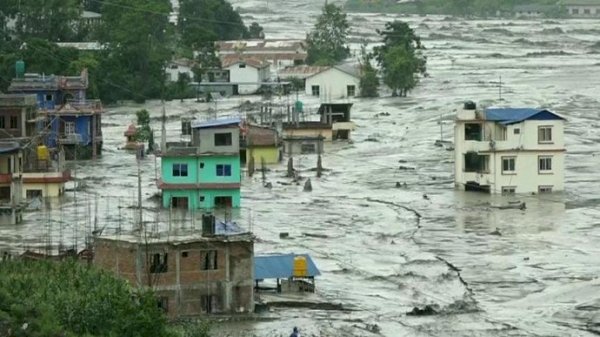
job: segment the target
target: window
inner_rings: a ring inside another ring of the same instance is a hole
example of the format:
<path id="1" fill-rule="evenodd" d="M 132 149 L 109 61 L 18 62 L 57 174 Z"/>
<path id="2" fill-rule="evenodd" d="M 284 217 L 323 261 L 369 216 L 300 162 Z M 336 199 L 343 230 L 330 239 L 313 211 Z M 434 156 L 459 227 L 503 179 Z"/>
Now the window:
<path id="1" fill-rule="evenodd" d="M 214 206 L 218 208 L 231 208 L 232 206 L 232 197 L 230 196 L 218 196 L 214 198 Z"/>
<path id="2" fill-rule="evenodd" d="M 302 154 L 315 153 L 316 151 L 316 145 L 314 144 L 301 144 L 301 152 Z"/>
<path id="3" fill-rule="evenodd" d="M 30 189 L 26 190 L 26 198 L 28 199 L 41 198 L 43 195 L 42 190 L 38 189 L 36 189 L 28 190 Z"/>
<path id="4" fill-rule="evenodd" d="M 239 63 L 239 68 L 246 68 L 246 64 L 242 63 L 240 65 Z"/>
<path id="5" fill-rule="evenodd" d="M 187 177 L 188 175 L 188 165 L 186 164 L 173 164 L 172 169 L 172 173 L 174 177 Z"/>
<path id="6" fill-rule="evenodd" d="M 172 208 L 176 208 L 187 209 L 188 207 L 188 198 L 186 197 L 172 197 L 171 200 L 171 206 Z"/>
<path id="7" fill-rule="evenodd" d="M 520 134 L 520 128 L 515 128 L 514 131 L 515 136 L 516 135 Z"/>
<path id="8" fill-rule="evenodd" d="M 348 85 L 347 88 L 347 95 L 348 97 L 352 97 L 355 96 L 355 86 L 353 85 Z"/>
<path id="9" fill-rule="evenodd" d="M 232 133 L 215 133 L 214 138 L 215 147 L 216 146 L 231 146 L 232 144 Z"/>
<path id="10" fill-rule="evenodd" d="M 579 9 L 577 8 L 573 8 L 571 9 L 572 13 L 573 14 L 579 14 Z"/>
<path id="11" fill-rule="evenodd" d="M 45 100 L 49 102 L 52 101 L 53 101 L 53 96 L 52 94 L 48 94 L 45 96 Z"/>
<path id="12" fill-rule="evenodd" d="M 153 273 L 164 273 L 168 271 L 168 267 L 167 263 L 168 259 L 168 254 L 166 253 L 162 254 L 158 253 L 152 255 L 152 261 L 150 268 L 150 272 Z"/>
<path id="13" fill-rule="evenodd" d="M 217 166 L 216 164 L 216 175 L 219 176 L 231 176 L 231 165 L 218 164 Z"/>
<path id="14" fill-rule="evenodd" d="M 591 13 L 590 9 L 586 9 L 588 8 L 584 9 L 584 14 L 588 15 L 591 14 Z"/>
<path id="15" fill-rule="evenodd" d="M 485 173 L 489 172 L 489 156 L 485 155 L 480 155 L 475 152 L 467 152 L 464 156 L 464 172 L 474 172 Z"/>
<path id="16" fill-rule="evenodd" d="M 5 120 L 4 116 L 0 116 L 0 128 L 3 129 L 5 128 Z"/>
<path id="17" fill-rule="evenodd" d="M 318 85 L 314 85 L 311 87 L 312 95 L 313 96 L 320 96 L 320 87 Z"/>
<path id="18" fill-rule="evenodd" d="M 542 126 L 538 127 L 538 142 L 541 143 L 548 143 L 552 142 L 552 127 L 548 126 Z"/>
<path id="19" fill-rule="evenodd" d="M 204 167 L 204 163 L 202 162 L 200 162 L 199 167 L 201 169 L 205 168 Z"/>
<path id="20" fill-rule="evenodd" d="M 482 126 L 481 124 L 467 123 L 465 125 L 465 140 L 480 141 L 483 139 L 483 135 Z"/>
<path id="21" fill-rule="evenodd" d="M 68 135 L 75 134 L 75 123 L 73 122 L 65 122 L 64 127 L 65 125 L 65 134 Z"/>
<path id="22" fill-rule="evenodd" d="M 183 251 L 181 254 L 181 255 L 183 258 L 187 258 L 189 256 L 189 252 L 187 251 Z"/>
<path id="23" fill-rule="evenodd" d="M 158 308 L 164 312 L 168 312 L 168 297 L 159 297 L 157 301 L 157 304 Z"/>
<path id="24" fill-rule="evenodd" d="M 10 128 L 13 129 L 17 129 L 18 127 L 18 117 L 16 116 L 10 116 Z"/>
<path id="25" fill-rule="evenodd" d="M 216 308 L 216 302 L 217 304 L 216 296 L 212 295 L 202 295 L 201 298 L 201 304 L 203 312 L 210 313 L 212 313 Z"/>
<path id="26" fill-rule="evenodd" d="M 199 196 L 199 200 L 200 202 L 204 202 L 205 200 L 205 196 Z"/>
<path id="27" fill-rule="evenodd" d="M 202 266 L 202 270 L 216 270 L 218 269 L 217 256 L 217 251 L 215 250 L 209 250 L 211 251 L 207 251 L 202 255 L 204 256 Z"/>
<path id="28" fill-rule="evenodd" d="M 502 157 L 502 174 L 514 174 L 515 172 L 515 166 L 516 158 L 514 157 Z"/>
<path id="29" fill-rule="evenodd" d="M 539 157 L 538 160 L 539 164 L 538 165 L 538 169 L 540 173 L 547 173 L 550 171 L 552 171 L 552 157 L 548 156 L 542 156 L 544 157 Z"/>
<path id="30" fill-rule="evenodd" d="M 552 191 L 553 186 L 547 185 L 541 185 L 539 186 L 538 187 L 538 193 L 551 193 Z"/>
<path id="31" fill-rule="evenodd" d="M 510 195 L 515 194 L 516 188 L 515 186 L 503 186 L 502 189 L 502 195 Z"/>

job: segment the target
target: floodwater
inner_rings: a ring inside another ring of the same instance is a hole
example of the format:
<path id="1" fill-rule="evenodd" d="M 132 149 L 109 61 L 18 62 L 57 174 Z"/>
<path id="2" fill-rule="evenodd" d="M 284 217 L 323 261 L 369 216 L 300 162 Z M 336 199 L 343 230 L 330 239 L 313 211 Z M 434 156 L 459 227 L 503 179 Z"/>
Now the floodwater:
<path id="1" fill-rule="evenodd" d="M 274 188 L 264 189 L 260 175 L 243 179 L 242 217 L 250 219 L 257 238 L 256 253 L 281 252 L 310 253 L 323 275 L 317 279 L 317 294 L 330 302 L 341 303 L 348 310 L 277 309 L 254 320 L 214 326 L 219 336 L 287 336 L 296 325 L 308 336 L 592 336 L 600 334 L 600 196 L 600 145 L 600 55 L 598 22 L 582 20 L 545 21 L 507 20 L 453 20 L 442 17 L 403 17 L 381 14 L 351 14 L 353 50 L 364 40 L 376 42 L 375 29 L 394 19 L 407 20 L 422 38 L 427 50 L 429 76 L 406 98 L 353 99 L 353 118 L 358 127 L 351 143 L 336 143 L 323 156 L 323 165 L 329 170 L 318 180 L 309 169 L 317 165 L 315 156 L 295 157 L 297 169 L 312 180 L 313 192 L 307 193 L 284 177 L 285 162 L 266 173 Z M 452 111 L 465 100 L 514 106 L 548 107 L 567 118 L 566 192 L 547 195 L 505 197 L 455 191 L 453 183 L 453 153 L 432 145 L 440 133 L 440 115 L 445 140 L 452 137 Z M 40 247 L 47 243 L 83 244 L 84 234 L 97 225 L 108 231 L 131 227 L 137 195 L 137 166 L 134 156 L 119 149 L 124 143 L 123 132 L 134 117 L 133 112 L 142 107 L 151 111 L 154 130 L 160 130 L 160 102 L 149 102 L 143 106 L 129 105 L 109 108 L 103 120 L 104 152 L 100 160 L 75 164 L 75 172 L 82 188 L 46 205 L 46 211 L 28 213 L 23 225 L 0 228 L 0 249 Z M 234 6 L 243 9 L 245 22 L 258 21 L 269 37 L 303 38 L 320 9 L 321 1 L 233 1 Z M 209 104 L 186 101 L 167 102 L 169 140 L 178 140 L 180 116 L 205 116 L 216 107 L 220 115 L 232 113 L 245 100 L 259 101 L 260 97 L 236 97 Z M 150 156 L 141 162 L 145 220 L 190 217 L 185 214 L 157 215 L 154 182 L 158 160 Z M 431 304 L 440 314 L 428 316 L 409 316 L 409 310 Z M 492 206 L 518 200 L 526 202 L 527 210 L 500 210 Z M 314 98 L 301 97 L 311 108 L 319 104 Z M 502 76 L 502 102 L 498 101 L 498 77 Z M 279 232 L 290 232 L 290 239 L 279 239 Z M 406 188 L 395 188 L 396 181 L 408 184 Z M 377 324 L 379 332 L 368 331 L 371 324 Z M 391 116 L 374 116 L 385 111 Z M 491 235 L 497 229 L 502 235 Z"/>

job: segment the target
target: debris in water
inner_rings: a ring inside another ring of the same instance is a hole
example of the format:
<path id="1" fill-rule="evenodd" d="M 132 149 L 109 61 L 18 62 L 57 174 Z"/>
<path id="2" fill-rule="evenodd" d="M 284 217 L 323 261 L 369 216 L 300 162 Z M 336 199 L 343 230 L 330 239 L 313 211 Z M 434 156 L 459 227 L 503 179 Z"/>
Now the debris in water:
<path id="1" fill-rule="evenodd" d="M 407 315 L 412 316 L 425 316 L 434 315 L 438 314 L 437 305 L 426 305 L 422 308 L 415 307 L 409 312 L 407 312 Z"/>
<path id="2" fill-rule="evenodd" d="M 500 233 L 499 228 L 495 227 L 497 228 L 492 232 L 491 231 L 490 235 L 502 236 L 501 231 Z"/>
<path id="3" fill-rule="evenodd" d="M 307 179 L 304 185 L 304 191 L 307 192 L 311 192 L 312 190 L 312 186 L 310 178 L 308 179 Z"/>
<path id="4" fill-rule="evenodd" d="M 289 238 L 289 233 L 287 232 L 283 232 L 279 233 L 279 235 L 280 239 L 284 239 Z"/>

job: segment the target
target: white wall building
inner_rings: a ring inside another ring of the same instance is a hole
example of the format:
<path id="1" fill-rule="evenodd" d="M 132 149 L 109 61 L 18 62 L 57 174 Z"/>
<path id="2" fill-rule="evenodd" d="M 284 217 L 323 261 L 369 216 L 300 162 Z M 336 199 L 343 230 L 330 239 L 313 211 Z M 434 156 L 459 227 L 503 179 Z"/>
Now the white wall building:
<path id="1" fill-rule="evenodd" d="M 179 78 L 179 74 L 187 74 L 192 82 L 194 79 L 194 74 L 192 70 L 194 63 L 193 61 L 186 59 L 178 59 L 170 62 L 167 66 L 165 70 L 167 75 L 167 79 L 172 82 L 176 82 Z"/>
<path id="2" fill-rule="evenodd" d="M 550 111 L 543 109 L 488 108 L 483 111 L 475 109 L 475 103 L 465 103 L 464 109 L 458 111 L 455 126 L 455 183 L 458 189 L 484 191 L 496 194 L 531 193 L 545 193 L 564 190 L 564 160 L 565 156 L 564 133 L 564 118 Z"/>
<path id="3" fill-rule="evenodd" d="M 350 65 L 338 65 L 332 67 L 326 68 L 322 71 L 314 74 L 306 78 L 305 89 L 307 95 L 310 95 L 320 97 L 322 101 L 328 101 L 343 98 L 359 96 L 360 73 L 358 68 Z"/>
<path id="4" fill-rule="evenodd" d="M 568 14 L 573 17 L 600 17 L 600 0 L 564 0 L 562 4 L 566 7 Z"/>
<path id="5" fill-rule="evenodd" d="M 228 70 L 230 83 L 233 85 L 233 94 L 255 94 L 261 86 L 261 82 L 269 81 L 270 75 L 269 63 L 262 61 L 249 58 L 239 58 L 228 62 L 224 62 L 222 65 L 224 70 Z"/>
<path id="6" fill-rule="evenodd" d="M 286 67 L 304 64 L 307 57 L 306 44 L 305 40 L 283 39 L 256 39 L 254 40 L 246 40 L 218 41 L 215 43 L 218 55 L 222 63 L 230 63 L 241 56 L 269 63 L 272 69 L 276 72 Z"/>

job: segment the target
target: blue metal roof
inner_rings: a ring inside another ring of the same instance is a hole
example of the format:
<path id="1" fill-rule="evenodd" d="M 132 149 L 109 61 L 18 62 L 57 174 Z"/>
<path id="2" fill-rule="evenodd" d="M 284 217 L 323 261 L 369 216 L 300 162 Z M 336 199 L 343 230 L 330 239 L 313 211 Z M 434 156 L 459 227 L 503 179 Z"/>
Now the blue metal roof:
<path id="1" fill-rule="evenodd" d="M 242 122 L 241 118 L 237 117 L 235 118 L 230 118 L 216 119 L 205 121 L 192 121 L 191 126 L 193 128 L 206 128 L 217 127 L 221 126 L 234 125 L 232 124 L 238 125 Z"/>
<path id="2" fill-rule="evenodd" d="M 15 152 L 19 150 L 20 148 L 20 144 L 16 142 L 10 141 L 2 141 L 4 142 L 0 142 L 0 154 L 6 154 Z"/>
<path id="3" fill-rule="evenodd" d="M 310 256 L 306 254 L 285 254 L 281 255 L 275 255 L 255 256 L 254 259 L 255 280 L 272 279 L 286 279 L 293 276 L 294 260 L 295 256 L 302 256 L 306 258 L 308 270 L 307 272 L 307 276 L 312 277 L 321 275 L 314 262 Z"/>
<path id="4" fill-rule="evenodd" d="M 499 122 L 505 125 L 517 123 L 527 120 L 564 120 L 564 118 L 550 111 L 545 109 L 523 108 L 489 108 L 485 110 L 486 120 Z"/>

